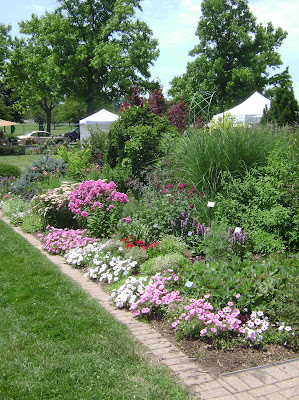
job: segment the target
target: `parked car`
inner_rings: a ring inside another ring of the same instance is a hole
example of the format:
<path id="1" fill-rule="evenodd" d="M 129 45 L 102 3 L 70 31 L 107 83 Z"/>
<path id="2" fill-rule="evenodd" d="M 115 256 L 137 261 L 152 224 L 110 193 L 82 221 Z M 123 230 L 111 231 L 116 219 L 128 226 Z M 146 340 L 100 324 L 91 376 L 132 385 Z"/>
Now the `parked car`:
<path id="1" fill-rule="evenodd" d="M 41 144 L 45 144 L 49 142 L 54 142 L 54 144 L 60 145 L 66 143 L 67 143 L 71 140 L 69 138 L 61 136 L 56 136 L 52 135 L 48 132 L 44 131 L 33 131 L 27 133 L 23 135 L 17 136 L 17 140 L 19 145 Z"/>
<path id="2" fill-rule="evenodd" d="M 80 140 L 80 134 L 79 127 L 77 127 L 73 129 L 70 132 L 63 134 L 64 137 L 69 138 L 71 142 L 75 141 Z"/>

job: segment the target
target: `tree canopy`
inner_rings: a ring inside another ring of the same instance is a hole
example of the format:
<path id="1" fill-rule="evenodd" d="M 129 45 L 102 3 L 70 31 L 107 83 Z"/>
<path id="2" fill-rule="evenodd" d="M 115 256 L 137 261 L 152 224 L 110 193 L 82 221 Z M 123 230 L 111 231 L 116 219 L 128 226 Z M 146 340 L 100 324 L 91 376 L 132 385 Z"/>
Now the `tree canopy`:
<path id="1" fill-rule="evenodd" d="M 176 77 L 171 81 L 172 86 L 168 93 L 176 98 L 182 94 L 190 101 L 193 94 L 199 91 L 216 91 L 213 100 L 215 110 L 220 112 L 241 102 L 256 91 L 263 92 L 267 85 L 275 83 L 279 79 L 280 73 L 270 76 L 270 70 L 282 65 L 281 57 L 277 51 L 287 34 L 281 27 L 275 29 L 270 21 L 266 26 L 257 23 L 255 18 L 249 8 L 247 0 L 202 0 L 202 15 L 199 20 L 196 32 L 199 42 L 189 54 L 196 58 L 187 64 L 187 70 L 185 74 Z"/>
<path id="2" fill-rule="evenodd" d="M 72 64 L 71 84 L 72 94 L 87 101 L 87 114 L 94 112 L 100 106 L 124 95 L 129 93 L 130 87 L 134 84 L 141 88 L 148 89 L 152 87 L 148 81 L 150 77 L 149 68 L 158 57 L 157 40 L 152 38 L 152 33 L 147 24 L 135 18 L 135 8 L 141 9 L 139 0 L 59 0 L 60 6 L 59 11 L 67 20 L 69 24 L 69 38 L 73 41 Z"/>
<path id="3" fill-rule="evenodd" d="M 10 85 L 22 105 L 43 110 L 47 116 L 47 129 L 50 130 L 51 115 L 54 107 L 67 98 L 73 98 L 81 102 L 85 101 L 87 106 L 86 113 L 88 115 L 128 93 L 133 83 L 146 90 L 154 86 L 150 81 L 149 66 L 158 58 L 157 41 L 152 38 L 152 32 L 146 24 L 135 17 L 135 10 L 140 7 L 140 0 L 58 0 L 60 6 L 52 13 L 47 13 L 39 18 L 33 14 L 31 20 L 20 22 L 20 32 L 25 35 L 21 39 L 15 38 L 13 43 L 10 62 L 7 66 L 7 74 Z"/>

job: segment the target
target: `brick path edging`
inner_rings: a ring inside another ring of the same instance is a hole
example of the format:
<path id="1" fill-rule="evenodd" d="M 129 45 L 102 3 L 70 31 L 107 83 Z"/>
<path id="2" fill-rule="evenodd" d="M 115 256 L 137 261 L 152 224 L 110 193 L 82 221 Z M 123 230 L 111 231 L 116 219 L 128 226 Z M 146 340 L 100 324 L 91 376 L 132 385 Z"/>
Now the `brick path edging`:
<path id="1" fill-rule="evenodd" d="M 148 353 L 161 363 L 167 366 L 174 375 L 182 380 L 187 387 L 194 393 L 195 398 L 203 400 L 251 400 L 255 399 L 264 400 L 299 400 L 299 359 L 293 360 L 275 365 L 271 365 L 220 375 L 216 375 L 210 371 L 206 371 L 187 357 L 184 353 L 177 348 L 153 328 L 147 324 L 139 321 L 128 311 L 115 308 L 109 300 L 109 294 L 104 291 L 101 286 L 87 278 L 78 270 L 67 264 L 62 256 L 49 254 L 43 249 L 40 241 L 32 235 L 23 232 L 21 228 L 11 226 L 8 219 L 2 215 L 0 210 L 0 218 L 32 245 L 44 254 L 48 259 L 59 267 L 62 272 L 74 281 L 93 298 L 118 321 L 124 323 L 139 342 L 147 348 Z"/>

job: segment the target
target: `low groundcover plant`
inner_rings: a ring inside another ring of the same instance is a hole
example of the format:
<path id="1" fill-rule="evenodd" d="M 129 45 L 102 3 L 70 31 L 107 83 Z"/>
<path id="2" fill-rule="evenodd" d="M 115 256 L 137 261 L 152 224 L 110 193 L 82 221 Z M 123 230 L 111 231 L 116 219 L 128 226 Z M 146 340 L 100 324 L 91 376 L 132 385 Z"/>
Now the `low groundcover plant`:
<path id="1" fill-rule="evenodd" d="M 134 261 L 130 258 L 124 259 L 120 256 L 116 257 L 109 252 L 101 258 L 93 259 L 92 262 L 95 266 L 89 268 L 87 274 L 86 272 L 84 276 L 97 280 L 101 282 L 106 282 L 109 284 L 113 282 L 117 282 L 121 275 L 128 275 L 131 271 L 135 269 L 137 265 L 137 261 Z"/>
<path id="2" fill-rule="evenodd" d="M 146 286 L 152 282 L 149 282 L 149 277 L 139 277 L 131 276 L 126 279 L 125 283 L 117 289 L 113 289 L 110 298 L 118 308 L 122 308 L 130 306 L 136 302 L 140 296 L 145 290 Z"/>
<path id="3" fill-rule="evenodd" d="M 38 234 L 38 238 L 40 239 L 43 244 L 43 248 L 49 253 L 62 255 L 72 248 L 83 247 L 89 243 L 93 243 L 99 240 L 97 239 L 86 236 L 86 230 L 75 230 L 64 228 L 66 229 L 61 229 L 47 226 L 46 228 L 50 232 L 43 234 Z"/>

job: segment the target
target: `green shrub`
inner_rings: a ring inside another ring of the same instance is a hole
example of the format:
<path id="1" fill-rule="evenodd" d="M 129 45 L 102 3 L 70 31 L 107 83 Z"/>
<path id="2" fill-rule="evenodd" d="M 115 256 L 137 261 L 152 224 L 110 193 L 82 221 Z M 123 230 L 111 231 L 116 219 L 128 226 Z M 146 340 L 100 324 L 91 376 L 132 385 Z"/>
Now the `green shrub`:
<path id="1" fill-rule="evenodd" d="M 142 169 L 154 163 L 159 156 L 163 155 L 163 151 L 166 147 L 161 141 L 165 142 L 165 136 L 168 132 L 172 138 L 174 133 L 179 134 L 176 128 L 170 125 L 166 117 L 161 117 L 151 113 L 149 104 L 131 107 L 123 111 L 120 117 L 112 126 L 109 132 L 108 141 L 107 162 L 113 168 L 117 165 L 123 165 L 124 159 L 132 169 L 133 176 L 141 176 Z"/>
<path id="2" fill-rule="evenodd" d="M 20 177 L 22 172 L 20 168 L 14 165 L 0 163 L 0 177 L 13 177 L 18 178 Z"/>
<path id="3" fill-rule="evenodd" d="M 187 250 L 187 246 L 183 239 L 175 236 L 173 235 L 166 235 L 161 238 L 160 243 L 157 249 L 161 255 L 174 254 L 172 253 L 181 254 L 185 254 Z"/>
<path id="4" fill-rule="evenodd" d="M 62 146 L 58 151 L 57 156 L 64 161 L 66 167 L 65 172 L 67 177 L 77 180 L 81 180 L 86 179 L 87 170 L 90 166 L 91 162 L 91 152 L 89 147 L 89 149 L 69 150 L 66 146 Z"/>
<path id="5" fill-rule="evenodd" d="M 90 156 L 90 161 L 101 166 L 102 167 L 104 163 L 105 155 L 107 151 L 108 147 L 108 133 L 98 128 L 96 129 L 90 129 L 90 134 L 88 138 L 83 140 L 82 146 L 84 150 L 86 150 Z"/>
<path id="6" fill-rule="evenodd" d="M 173 253 L 165 255 L 161 255 L 157 257 L 151 258 L 143 263 L 140 268 L 142 274 L 146 275 L 151 276 L 161 273 L 165 270 L 172 269 L 175 271 L 177 271 L 185 265 L 189 261 L 182 254 L 176 253 Z"/>
<path id="7" fill-rule="evenodd" d="M 280 251 L 284 248 L 294 249 L 298 248 L 298 206 L 297 202 L 298 194 L 298 170 L 296 153 L 290 148 L 276 148 L 269 156 L 267 166 L 253 169 L 245 175 L 243 180 L 239 179 L 234 179 L 230 176 L 226 176 L 222 183 L 223 191 L 216 197 L 215 218 L 226 222 L 231 225 L 244 227 L 253 240 L 254 250 L 258 252 L 267 253 L 274 251 Z"/>
<path id="8" fill-rule="evenodd" d="M 192 192 L 192 188 L 187 188 L 187 185 L 183 184 L 178 186 L 170 185 L 165 185 L 168 187 L 161 190 L 157 190 L 153 187 L 145 187 L 142 191 L 142 196 L 139 201 L 133 212 L 132 219 L 137 219 L 144 224 L 147 225 L 150 233 L 151 240 L 158 240 L 165 235 L 174 234 L 178 236 L 184 236 L 188 234 L 188 230 L 182 227 L 180 222 L 181 214 L 186 214 L 186 218 L 188 218 L 190 223 L 188 226 L 193 224 L 192 207 L 191 203 L 196 194 Z"/>
<path id="9" fill-rule="evenodd" d="M 118 225 L 118 231 L 117 229 L 118 235 L 119 235 L 123 238 L 127 238 L 131 236 L 137 239 L 138 240 L 142 240 L 146 243 L 147 243 L 152 239 L 151 235 L 150 228 L 147 224 L 137 218 L 132 217 L 129 223 L 126 223 L 126 222 L 122 220 Z"/>
<path id="10" fill-rule="evenodd" d="M 44 215 L 40 215 L 32 213 L 25 213 L 24 218 L 23 216 L 22 230 L 27 233 L 33 233 L 37 231 L 44 230 L 47 224 L 43 216 Z"/>
<path id="11" fill-rule="evenodd" d="M 102 171 L 101 175 L 101 179 L 105 179 L 108 181 L 114 181 L 121 192 L 126 193 L 128 189 L 127 186 L 128 179 L 131 175 L 131 166 L 125 162 L 127 161 L 125 160 L 124 159 L 121 165 L 117 165 L 113 168 L 109 166 L 110 165 L 106 163 L 103 168 Z"/>
<path id="12" fill-rule="evenodd" d="M 201 239 L 200 246 L 207 260 L 214 261 L 226 258 L 228 254 L 228 248 L 229 244 L 228 233 L 227 235 L 228 230 L 227 226 L 223 224 L 213 224 L 206 235 Z"/>

